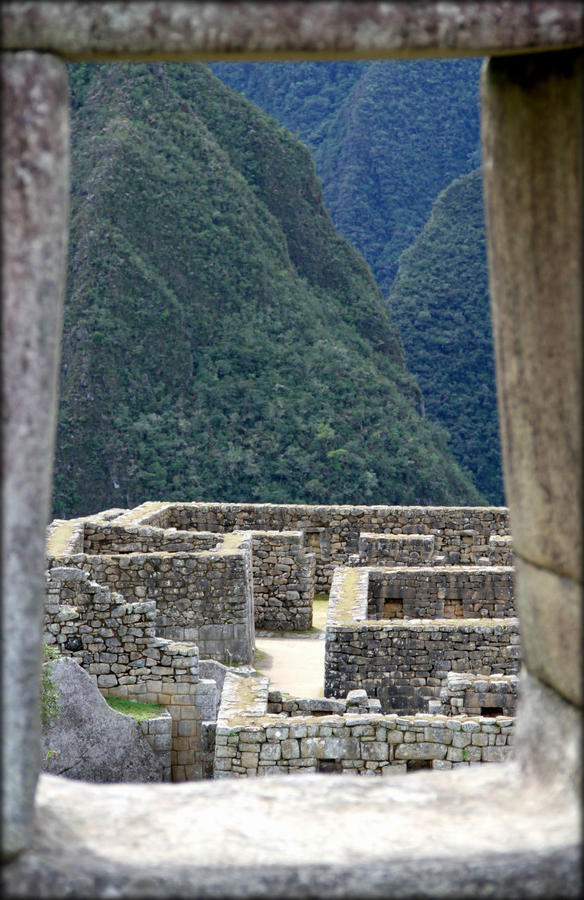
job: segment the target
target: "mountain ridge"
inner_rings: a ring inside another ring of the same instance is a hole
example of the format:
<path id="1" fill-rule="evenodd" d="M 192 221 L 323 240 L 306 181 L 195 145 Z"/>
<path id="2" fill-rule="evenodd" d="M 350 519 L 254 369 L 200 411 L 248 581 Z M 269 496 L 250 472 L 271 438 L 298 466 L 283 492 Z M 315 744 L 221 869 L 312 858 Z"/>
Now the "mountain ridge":
<path id="1" fill-rule="evenodd" d="M 335 230 L 324 207 L 309 151 L 252 105 L 221 84 L 204 66 L 187 64 L 77 65 L 70 67 L 72 91 L 72 162 L 71 223 L 55 474 L 54 516 L 66 517 L 153 498 L 313 503 L 366 502 L 477 503 L 482 498 L 448 453 L 443 431 L 419 417 L 420 389 L 405 365 L 403 346 L 367 264 Z"/>

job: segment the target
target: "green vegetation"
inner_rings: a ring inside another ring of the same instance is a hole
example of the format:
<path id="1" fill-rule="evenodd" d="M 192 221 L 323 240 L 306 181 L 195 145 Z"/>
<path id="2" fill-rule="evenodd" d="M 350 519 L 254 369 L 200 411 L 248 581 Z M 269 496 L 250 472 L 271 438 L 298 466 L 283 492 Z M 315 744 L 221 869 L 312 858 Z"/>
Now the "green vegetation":
<path id="1" fill-rule="evenodd" d="M 54 681 L 51 670 L 50 662 L 61 657 L 58 649 L 45 642 L 43 644 L 43 663 L 41 671 L 41 692 L 40 697 L 41 719 L 41 726 L 44 733 L 47 730 L 52 722 L 59 714 L 59 691 L 57 686 Z M 57 752 L 55 751 L 49 751 L 50 756 Z"/>
<path id="2" fill-rule="evenodd" d="M 402 335 L 409 368 L 416 374 L 424 395 L 426 416 L 446 428 L 450 436 L 449 446 L 458 462 L 468 471 L 492 504 L 504 505 L 504 497 L 496 399 L 494 361 L 489 301 L 481 170 L 477 169 L 457 179 L 438 197 L 423 231 L 400 259 L 400 270 L 389 296 L 390 311 Z"/>
<path id="3" fill-rule="evenodd" d="M 384 62 L 268 64 L 264 63 L 214 64 L 217 75 L 297 134 L 312 150 L 325 204 L 337 228 L 365 256 L 385 294 L 389 292 L 390 312 L 405 345 L 408 367 L 417 377 L 424 396 L 427 417 L 447 428 L 451 452 L 490 503 L 504 504 L 497 416 L 480 179 L 476 168 L 479 164 L 479 59 L 388 61 Z M 452 189 L 438 203 L 437 196 L 452 184 Z M 456 179 L 475 170 L 468 181 Z"/>
<path id="4" fill-rule="evenodd" d="M 313 628 L 318 631 L 324 631 L 326 626 L 326 622 L 328 611 L 328 594 L 324 593 L 325 594 L 315 594 L 313 605 Z"/>
<path id="5" fill-rule="evenodd" d="M 478 165 L 479 133 L 479 76 L 481 61 L 477 59 L 406 60 L 320 63 L 222 63 L 211 66 L 219 77 L 299 136 L 312 150 L 326 208 L 339 232 L 364 255 L 384 293 L 388 292 L 397 271 L 399 255 L 412 242 L 424 224 L 436 195 L 458 176 Z"/>
<path id="6" fill-rule="evenodd" d="M 137 721 L 141 721 L 145 719 L 154 718 L 160 715 L 164 711 L 165 707 L 157 704 L 148 704 L 124 698 L 106 697 L 106 701 L 110 707 L 118 712 L 131 716 Z"/>
<path id="7" fill-rule="evenodd" d="M 270 661 L 272 658 L 268 653 L 256 647 L 254 650 L 253 659 L 253 665 L 256 670 L 259 671 L 263 670 L 266 666 L 267 663 L 269 667 Z"/>
<path id="8" fill-rule="evenodd" d="M 132 506 L 149 499 L 333 503 L 473 504 L 485 501 L 448 452 L 446 431 L 419 415 L 423 397 L 415 379 L 406 368 L 402 344 L 365 260 L 336 232 L 325 210 L 308 149 L 200 65 L 71 65 L 72 149 L 71 218 L 53 514 L 62 519 L 114 506 Z"/>

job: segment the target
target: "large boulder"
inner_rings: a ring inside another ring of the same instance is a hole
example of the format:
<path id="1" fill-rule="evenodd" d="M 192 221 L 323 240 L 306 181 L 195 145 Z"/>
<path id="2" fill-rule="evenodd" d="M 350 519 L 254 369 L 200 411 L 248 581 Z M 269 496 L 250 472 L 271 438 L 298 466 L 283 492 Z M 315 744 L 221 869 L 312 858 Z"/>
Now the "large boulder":
<path id="1" fill-rule="evenodd" d="M 59 692 L 59 712 L 41 737 L 43 771 L 75 779 L 98 783 L 121 782 L 157 782 L 163 780 L 163 765 L 143 734 L 139 725 L 135 720 L 110 708 L 89 674 L 72 658 L 63 658 L 46 664 L 51 667 L 52 676 Z"/>

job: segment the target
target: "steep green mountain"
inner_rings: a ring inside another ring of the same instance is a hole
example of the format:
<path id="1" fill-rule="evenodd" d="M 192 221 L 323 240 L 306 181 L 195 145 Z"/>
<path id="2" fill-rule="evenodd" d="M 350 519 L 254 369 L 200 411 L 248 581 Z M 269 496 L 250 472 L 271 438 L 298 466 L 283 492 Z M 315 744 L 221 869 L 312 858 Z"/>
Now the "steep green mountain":
<path id="1" fill-rule="evenodd" d="M 504 504 L 488 284 L 481 172 L 477 169 L 454 181 L 437 199 L 425 227 L 414 243 L 401 255 L 399 271 L 389 296 L 391 315 L 401 332 L 409 369 L 416 374 L 424 395 L 427 417 L 448 429 L 453 454 L 493 504 Z"/>
<path id="2" fill-rule="evenodd" d="M 477 173 L 468 181 L 462 180 L 430 213 L 438 195 L 460 176 L 468 174 L 479 165 L 479 78 L 481 61 L 475 59 L 286 64 L 258 63 L 212 65 L 217 75 L 297 134 L 311 148 L 323 189 L 323 198 L 337 229 L 363 253 L 384 293 L 390 293 L 391 316 L 399 329 L 407 351 L 408 368 L 418 376 L 429 417 L 445 426 L 451 436 L 450 446 L 456 459 L 472 474 L 475 485 L 493 503 L 504 503 L 503 494 L 486 271 L 486 255 L 479 179 Z M 405 251 L 416 240 L 412 252 Z"/>
<path id="3" fill-rule="evenodd" d="M 425 223 L 437 194 L 459 175 L 466 173 L 479 164 L 479 77 L 481 61 L 477 59 L 424 59 L 347 63 L 277 63 L 213 64 L 213 70 L 225 83 L 241 92 L 283 125 L 295 132 L 312 150 L 326 206 L 338 231 L 364 255 L 384 293 L 388 293 L 397 269 L 399 254 L 412 242 Z"/>
<path id="4" fill-rule="evenodd" d="M 477 503 L 481 497 L 448 453 L 443 429 L 419 417 L 420 390 L 404 363 L 403 350 L 384 301 L 364 260 L 336 233 L 324 207 L 308 149 L 200 65 L 70 65 L 72 92 L 72 184 L 70 236 L 54 496 L 54 516 L 84 515 L 104 507 L 136 504 L 150 498 L 283 502 Z"/>
<path id="5" fill-rule="evenodd" d="M 368 61 L 348 62 L 329 62 L 267 63 L 211 63 L 210 67 L 223 83 L 238 91 L 292 132 L 315 153 L 316 149 L 326 137 L 327 128 L 345 102 L 352 89 L 372 63 Z"/>

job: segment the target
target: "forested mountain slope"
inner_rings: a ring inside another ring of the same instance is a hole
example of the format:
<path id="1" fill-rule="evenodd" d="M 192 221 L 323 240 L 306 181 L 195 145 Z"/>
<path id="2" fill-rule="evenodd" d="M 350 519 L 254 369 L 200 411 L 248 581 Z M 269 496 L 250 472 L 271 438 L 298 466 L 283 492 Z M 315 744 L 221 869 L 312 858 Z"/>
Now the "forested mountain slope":
<path id="1" fill-rule="evenodd" d="M 453 456 L 473 474 L 474 483 L 492 503 L 504 503 L 497 418 L 481 192 L 479 175 L 462 181 L 433 209 L 438 194 L 479 165 L 479 83 L 480 59 L 366 62 L 213 64 L 214 72 L 292 130 L 311 148 L 323 189 L 323 198 L 337 228 L 364 254 L 385 294 L 390 292 L 401 261 L 402 271 L 391 291 L 391 312 L 406 346 L 408 366 L 419 377 L 429 416 L 449 429 Z"/>
<path id="2" fill-rule="evenodd" d="M 399 272 L 389 296 L 391 314 L 402 335 L 408 366 L 417 376 L 424 395 L 426 415 L 447 428 L 450 435 L 449 445 L 458 461 L 473 474 L 473 479 L 493 504 L 504 504 L 496 398 L 494 362 L 489 302 L 481 171 L 476 170 L 454 181 L 437 199 L 425 227 L 414 243 L 401 255 Z"/>
<path id="3" fill-rule="evenodd" d="M 235 88 L 295 133 L 311 148 L 323 190 L 323 199 L 338 231 L 365 256 L 383 292 L 387 295 L 396 273 L 400 253 L 409 246 L 424 225 L 437 194 L 455 178 L 479 165 L 479 59 L 427 59 L 345 63 L 339 62 L 213 64 L 213 71 L 227 84 Z"/>
<path id="4" fill-rule="evenodd" d="M 70 65 L 72 92 L 72 178 L 71 219 L 53 515 L 68 516 L 155 499 L 333 503 L 477 503 L 482 499 L 447 451 L 443 431 L 418 415 L 422 395 L 405 366 L 402 346 L 383 299 L 365 262 L 336 232 L 324 207 L 308 150 L 200 65 Z"/>

